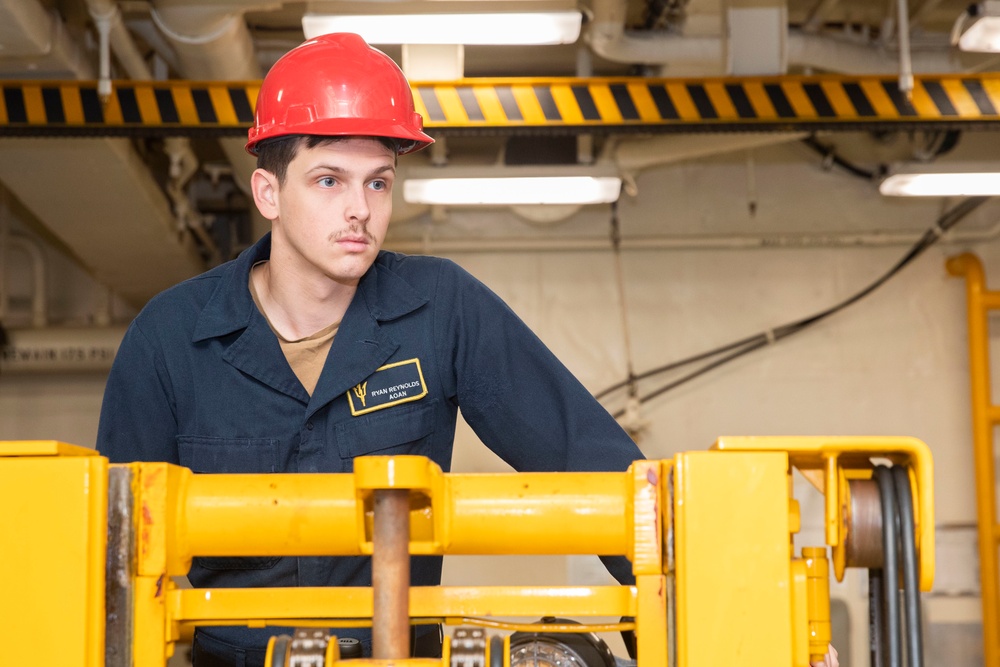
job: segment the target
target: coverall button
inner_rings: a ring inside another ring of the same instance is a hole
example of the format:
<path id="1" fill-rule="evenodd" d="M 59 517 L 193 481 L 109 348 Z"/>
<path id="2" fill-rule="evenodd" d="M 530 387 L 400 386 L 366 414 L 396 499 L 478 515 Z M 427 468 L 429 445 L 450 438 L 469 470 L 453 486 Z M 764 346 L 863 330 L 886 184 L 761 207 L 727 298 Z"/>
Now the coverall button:
<path id="1" fill-rule="evenodd" d="M 313 430 L 314 426 L 312 422 L 310 421 L 311 422 L 307 422 L 306 426 L 307 430 Z"/>

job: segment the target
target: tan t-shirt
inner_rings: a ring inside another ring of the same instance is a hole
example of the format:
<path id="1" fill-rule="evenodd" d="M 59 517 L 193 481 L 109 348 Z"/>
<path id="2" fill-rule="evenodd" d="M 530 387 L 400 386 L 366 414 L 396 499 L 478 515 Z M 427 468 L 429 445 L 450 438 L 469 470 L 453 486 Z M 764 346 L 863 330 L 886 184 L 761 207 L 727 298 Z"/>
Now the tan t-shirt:
<path id="1" fill-rule="evenodd" d="M 338 321 L 306 337 L 296 340 L 287 340 L 272 326 L 258 297 L 251 272 L 249 287 L 252 297 L 258 309 L 264 316 L 272 330 L 278 338 L 281 349 L 290 367 L 309 395 L 312 395 L 326 361 L 331 346 L 340 324 Z"/>

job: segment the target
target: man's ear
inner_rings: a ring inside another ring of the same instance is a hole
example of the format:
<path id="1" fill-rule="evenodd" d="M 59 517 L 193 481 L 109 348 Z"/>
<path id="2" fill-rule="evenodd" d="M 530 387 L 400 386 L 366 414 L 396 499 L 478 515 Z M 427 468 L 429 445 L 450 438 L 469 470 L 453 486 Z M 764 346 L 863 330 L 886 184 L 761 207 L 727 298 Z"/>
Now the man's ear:
<path id="1" fill-rule="evenodd" d="M 274 221 L 279 215 L 279 185 L 275 175 L 263 169 L 257 168 L 251 176 L 251 188 L 256 206 L 264 218 Z"/>

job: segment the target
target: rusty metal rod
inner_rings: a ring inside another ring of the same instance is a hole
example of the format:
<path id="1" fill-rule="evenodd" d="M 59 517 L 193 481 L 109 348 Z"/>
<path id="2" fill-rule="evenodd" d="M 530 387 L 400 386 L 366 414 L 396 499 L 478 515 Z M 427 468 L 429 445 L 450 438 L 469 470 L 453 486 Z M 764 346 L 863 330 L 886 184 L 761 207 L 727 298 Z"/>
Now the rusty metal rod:
<path id="1" fill-rule="evenodd" d="M 409 541 L 409 492 L 404 489 L 376 489 L 374 493 L 374 511 L 372 573 L 373 598 L 372 637 L 374 659 L 405 659 L 410 657 L 409 596 L 410 574 Z"/>

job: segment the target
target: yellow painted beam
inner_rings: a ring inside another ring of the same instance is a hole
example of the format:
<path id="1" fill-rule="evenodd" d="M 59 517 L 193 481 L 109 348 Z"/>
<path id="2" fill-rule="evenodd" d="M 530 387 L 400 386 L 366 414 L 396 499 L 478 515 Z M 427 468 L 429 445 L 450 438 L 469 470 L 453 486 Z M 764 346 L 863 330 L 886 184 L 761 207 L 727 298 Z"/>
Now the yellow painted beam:
<path id="1" fill-rule="evenodd" d="M 146 464 L 142 466 L 143 502 L 148 507 L 140 543 L 140 570 L 157 572 L 167 562 L 168 572 L 175 575 L 186 574 L 191 556 L 246 555 L 370 555 L 370 511 L 360 499 L 365 488 L 374 488 L 360 469 L 356 475 L 257 474 L 227 475 L 193 475 L 187 469 L 163 464 Z M 626 513 L 631 481 L 627 473 L 450 474 L 446 483 L 440 472 L 413 488 L 424 488 L 426 492 L 411 495 L 411 554 L 585 554 L 626 555 L 629 547 L 629 526 L 621 520 Z M 177 493 L 176 503 L 168 505 L 168 494 Z M 155 485 L 160 478 L 168 480 L 162 489 Z"/>
<path id="2" fill-rule="evenodd" d="M 410 588 L 410 617 L 417 618 L 512 616 L 633 616 L 636 612 L 636 591 L 633 587 L 613 586 L 556 586 L 552 587 L 510 586 L 476 587 L 436 586 Z M 372 589 L 367 587 L 335 587 L 313 588 L 292 588 L 242 589 L 175 589 L 168 592 L 167 601 L 171 619 L 177 622 L 194 622 L 209 621 L 220 624 L 279 624 L 308 619 L 321 620 L 370 619 L 372 615 Z"/>

